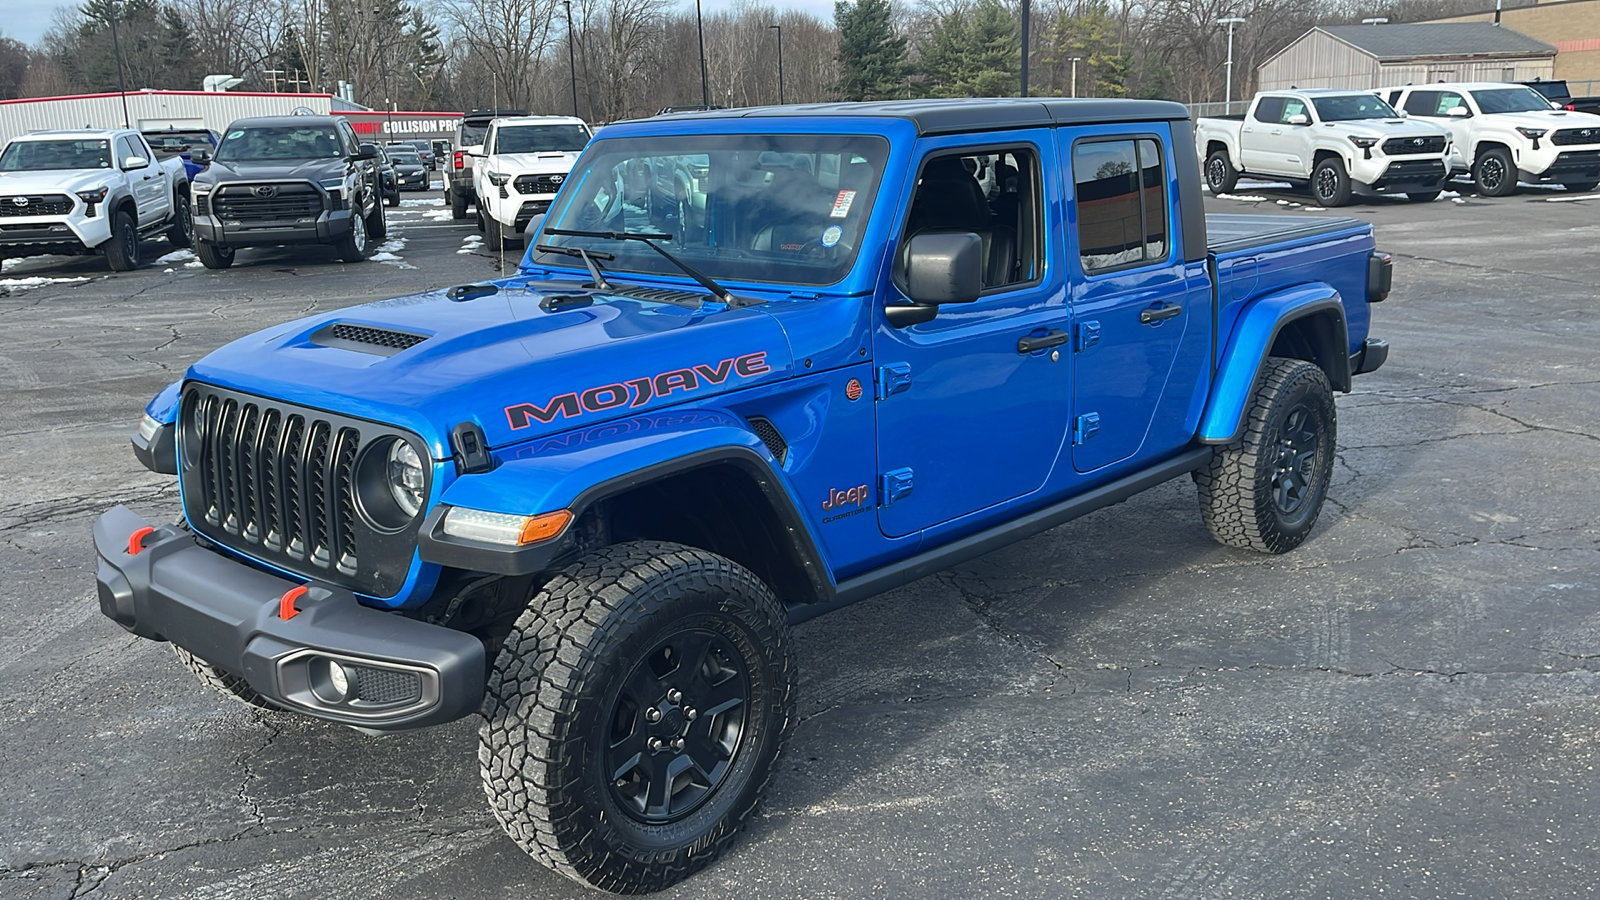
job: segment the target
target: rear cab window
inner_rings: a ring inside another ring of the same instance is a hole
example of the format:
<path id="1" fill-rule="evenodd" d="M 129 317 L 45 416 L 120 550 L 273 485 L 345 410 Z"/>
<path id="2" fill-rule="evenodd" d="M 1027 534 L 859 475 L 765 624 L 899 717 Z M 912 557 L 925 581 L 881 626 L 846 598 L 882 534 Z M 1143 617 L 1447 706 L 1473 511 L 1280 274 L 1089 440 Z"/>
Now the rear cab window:
<path id="1" fill-rule="evenodd" d="M 1089 276 L 1167 262 L 1172 248 L 1166 191 L 1168 180 L 1162 144 L 1155 136 L 1084 138 L 1073 144 L 1072 161 L 1075 213 L 1073 227 L 1081 270 Z"/>

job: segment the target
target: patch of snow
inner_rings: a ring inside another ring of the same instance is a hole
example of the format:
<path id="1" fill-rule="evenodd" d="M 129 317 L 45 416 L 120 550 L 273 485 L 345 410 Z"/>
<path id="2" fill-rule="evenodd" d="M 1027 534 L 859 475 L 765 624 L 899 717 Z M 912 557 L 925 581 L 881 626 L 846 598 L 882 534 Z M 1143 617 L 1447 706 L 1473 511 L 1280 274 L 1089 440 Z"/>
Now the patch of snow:
<path id="1" fill-rule="evenodd" d="M 74 277 L 54 278 L 41 276 L 0 279 L 0 289 L 23 290 L 54 284 L 73 284 L 91 281 L 89 277 Z"/>
<path id="2" fill-rule="evenodd" d="M 405 262 L 397 253 L 405 248 L 407 242 L 406 238 L 391 238 L 380 246 L 370 259 L 375 261 L 394 265 L 403 269 L 415 269 L 416 267 Z"/>
<path id="3" fill-rule="evenodd" d="M 1249 195 L 1229 194 L 1225 194 L 1217 195 L 1219 199 L 1231 200 L 1243 202 L 1264 202 L 1269 199 L 1263 196 L 1255 195 Z"/>
<path id="4" fill-rule="evenodd" d="M 1292 189 L 1292 185 L 1288 183 L 1272 182 L 1258 182 L 1241 179 L 1237 184 L 1244 187 L 1257 190 L 1275 189 L 1276 190 L 1287 190 Z"/>
<path id="5" fill-rule="evenodd" d="M 444 202 L 442 198 L 413 198 L 409 199 L 402 199 L 399 206 L 403 207 L 436 206 L 443 206 Z"/>
<path id="6" fill-rule="evenodd" d="M 428 210 L 424 212 L 423 216 L 424 220 L 437 221 L 453 220 L 453 212 L 447 209 L 445 210 Z"/>
<path id="7" fill-rule="evenodd" d="M 186 262 L 197 259 L 193 251 L 189 249 L 180 249 L 168 253 L 154 260 L 156 264 L 166 264 L 173 265 L 182 262 Z"/>
<path id="8" fill-rule="evenodd" d="M 1276 201 L 1276 205 L 1283 206 L 1290 206 L 1290 201 L 1284 199 L 1280 199 Z"/>
<path id="9" fill-rule="evenodd" d="M 1587 194 L 1583 195 L 1575 196 L 1551 197 L 1545 198 L 1545 202 L 1575 202 L 1600 199 L 1600 194 Z"/>
<path id="10" fill-rule="evenodd" d="M 1458 204 L 1466 204 L 1466 200 L 1458 196 L 1451 198 L 1451 202 Z"/>
<path id="11" fill-rule="evenodd" d="M 1441 191 L 1438 199 L 1456 199 L 1460 197 L 1459 192 L 1449 191 Z"/>

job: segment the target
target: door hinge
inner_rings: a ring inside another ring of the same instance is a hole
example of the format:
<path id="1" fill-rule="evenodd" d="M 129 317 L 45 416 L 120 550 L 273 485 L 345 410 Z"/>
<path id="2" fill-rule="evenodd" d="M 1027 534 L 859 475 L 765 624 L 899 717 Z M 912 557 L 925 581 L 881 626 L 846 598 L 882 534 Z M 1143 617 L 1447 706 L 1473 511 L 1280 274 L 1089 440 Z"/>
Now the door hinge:
<path id="1" fill-rule="evenodd" d="M 1082 352 L 1098 344 L 1101 338 L 1101 327 L 1099 322 L 1091 320 L 1079 323 L 1077 330 L 1077 340 L 1075 348 L 1078 352 Z"/>
<path id="2" fill-rule="evenodd" d="M 1092 412 L 1078 416 L 1075 422 L 1073 433 L 1073 444 L 1082 444 L 1095 436 L 1100 428 L 1100 418 L 1098 413 Z"/>
<path id="3" fill-rule="evenodd" d="M 876 374 L 875 389 L 875 399 L 884 399 L 891 395 L 908 390 L 912 382 L 912 369 L 910 364 L 902 362 L 884 365 L 879 367 Z"/>
<path id="4" fill-rule="evenodd" d="M 880 477 L 880 505 L 887 506 L 908 496 L 913 488 L 913 470 L 907 467 L 885 472 Z"/>

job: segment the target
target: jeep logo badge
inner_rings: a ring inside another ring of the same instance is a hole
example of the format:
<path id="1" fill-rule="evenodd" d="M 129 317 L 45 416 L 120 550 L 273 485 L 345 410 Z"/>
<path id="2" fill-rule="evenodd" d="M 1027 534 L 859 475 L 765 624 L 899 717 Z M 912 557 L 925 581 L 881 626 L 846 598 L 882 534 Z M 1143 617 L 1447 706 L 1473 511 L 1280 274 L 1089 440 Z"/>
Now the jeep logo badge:
<path id="1" fill-rule="evenodd" d="M 278 190 L 275 186 L 269 185 L 255 187 L 251 190 L 256 197 L 266 199 L 271 199 L 277 195 Z"/>

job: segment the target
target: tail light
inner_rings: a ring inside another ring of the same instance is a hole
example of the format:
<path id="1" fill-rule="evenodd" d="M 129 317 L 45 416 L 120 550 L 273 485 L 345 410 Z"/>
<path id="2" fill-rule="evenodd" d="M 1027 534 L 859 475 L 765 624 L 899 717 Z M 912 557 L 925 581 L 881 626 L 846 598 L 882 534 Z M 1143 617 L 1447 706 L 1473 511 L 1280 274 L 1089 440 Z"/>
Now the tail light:
<path id="1" fill-rule="evenodd" d="M 464 155 L 463 151 L 458 150 L 453 153 L 453 167 L 458 170 L 464 168 Z"/>
<path id="2" fill-rule="evenodd" d="M 1568 111 L 1577 111 L 1576 103 L 1567 103 L 1563 108 Z"/>

